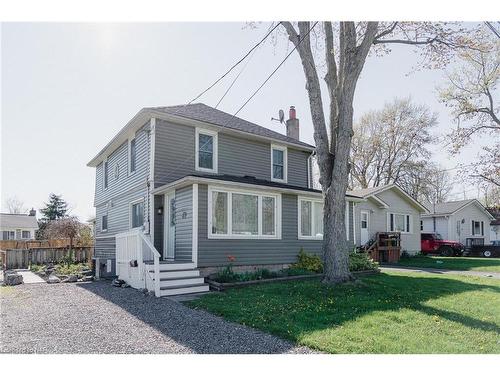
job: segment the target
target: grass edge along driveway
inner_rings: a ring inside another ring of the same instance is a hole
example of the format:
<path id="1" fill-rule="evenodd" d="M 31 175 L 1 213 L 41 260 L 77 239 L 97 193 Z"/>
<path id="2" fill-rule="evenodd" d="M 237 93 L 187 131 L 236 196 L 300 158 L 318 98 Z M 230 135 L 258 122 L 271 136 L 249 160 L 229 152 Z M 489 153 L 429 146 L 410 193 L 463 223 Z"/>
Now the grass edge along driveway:
<path id="1" fill-rule="evenodd" d="M 408 267 L 413 267 L 430 268 L 469 271 L 496 272 L 500 273 L 500 258 L 487 258 L 465 257 L 451 257 L 429 256 L 417 256 L 409 258 L 401 259 L 397 265 L 397 266 Z"/>
<path id="2" fill-rule="evenodd" d="M 443 276 L 389 272 L 363 278 L 354 284 L 331 287 L 322 284 L 317 280 L 279 282 L 229 290 L 222 293 L 213 293 L 187 303 L 190 307 L 207 310 L 226 319 L 270 333 L 301 345 L 330 353 L 500 353 L 500 281 L 491 279 L 460 276 Z"/>

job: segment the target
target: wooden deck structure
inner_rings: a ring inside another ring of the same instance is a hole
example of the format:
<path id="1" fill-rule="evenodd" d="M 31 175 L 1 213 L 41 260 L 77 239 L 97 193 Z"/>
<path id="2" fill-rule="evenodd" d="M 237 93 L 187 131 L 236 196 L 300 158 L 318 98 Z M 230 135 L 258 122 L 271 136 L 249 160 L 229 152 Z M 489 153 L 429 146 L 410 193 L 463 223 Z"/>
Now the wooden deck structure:
<path id="1" fill-rule="evenodd" d="M 395 263 L 399 262 L 400 255 L 401 249 L 401 236 L 400 232 L 378 232 L 376 235 L 375 241 L 367 250 L 367 252 L 372 259 L 377 262 L 382 263 Z"/>

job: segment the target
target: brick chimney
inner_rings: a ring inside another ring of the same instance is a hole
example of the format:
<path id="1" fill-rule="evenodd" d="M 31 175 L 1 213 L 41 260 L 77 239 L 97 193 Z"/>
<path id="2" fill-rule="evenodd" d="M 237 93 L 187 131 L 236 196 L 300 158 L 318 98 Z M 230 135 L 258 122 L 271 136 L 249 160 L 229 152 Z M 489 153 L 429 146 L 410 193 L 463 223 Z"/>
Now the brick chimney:
<path id="1" fill-rule="evenodd" d="M 287 135 L 289 137 L 299 140 L 299 119 L 296 118 L 296 111 L 294 106 L 290 106 L 289 113 L 289 119 L 286 121 Z"/>
<path id="2" fill-rule="evenodd" d="M 36 216 L 36 211 L 33 207 L 29 212 L 29 216 Z"/>

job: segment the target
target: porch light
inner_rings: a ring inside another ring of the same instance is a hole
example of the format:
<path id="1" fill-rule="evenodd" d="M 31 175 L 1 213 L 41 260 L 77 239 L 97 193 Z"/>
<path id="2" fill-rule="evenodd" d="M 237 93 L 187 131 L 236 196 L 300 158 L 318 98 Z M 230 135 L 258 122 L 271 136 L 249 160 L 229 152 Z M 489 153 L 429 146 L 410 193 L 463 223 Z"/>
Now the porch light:
<path id="1" fill-rule="evenodd" d="M 157 211 L 158 215 L 162 215 L 163 213 L 163 206 L 159 206 L 161 207 L 158 207 Z"/>

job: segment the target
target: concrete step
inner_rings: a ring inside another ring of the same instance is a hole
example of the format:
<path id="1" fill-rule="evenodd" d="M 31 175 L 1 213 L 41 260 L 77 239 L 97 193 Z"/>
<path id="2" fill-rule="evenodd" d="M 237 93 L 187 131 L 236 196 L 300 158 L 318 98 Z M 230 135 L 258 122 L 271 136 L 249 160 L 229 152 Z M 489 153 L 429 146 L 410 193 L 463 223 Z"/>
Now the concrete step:
<path id="1" fill-rule="evenodd" d="M 205 284 L 189 284 L 191 285 L 187 285 L 180 287 L 162 287 L 160 290 L 160 295 L 163 296 L 168 296 L 186 294 L 195 293 L 208 292 L 209 290 L 209 285 Z"/>
<path id="2" fill-rule="evenodd" d="M 204 282 L 204 278 L 202 277 L 187 277 L 183 278 L 169 279 L 164 280 L 160 279 L 160 287 L 177 287 L 181 286 L 194 285 L 203 284 Z"/>
<path id="3" fill-rule="evenodd" d="M 161 271 L 165 271 L 186 270 L 192 270 L 196 268 L 194 263 L 190 262 L 163 262 L 159 264 L 160 270 Z M 154 265 L 155 264 L 147 262 L 149 263 L 145 263 L 146 269 L 146 270 L 150 271 L 154 271 Z"/>

